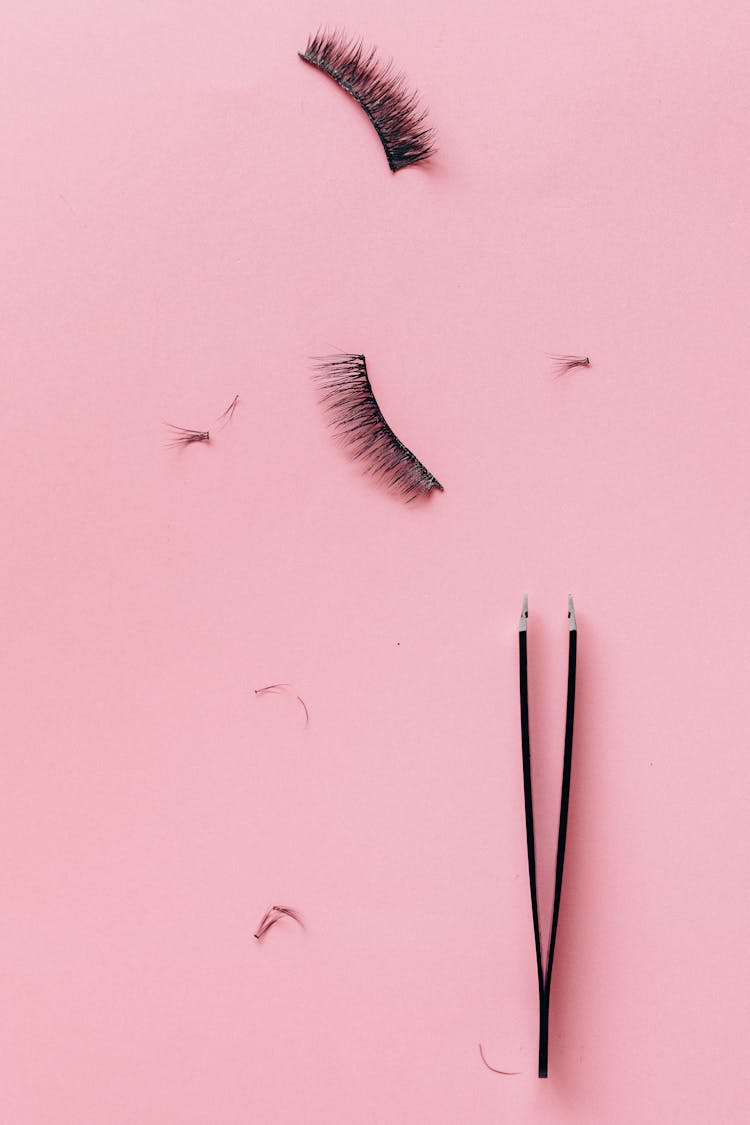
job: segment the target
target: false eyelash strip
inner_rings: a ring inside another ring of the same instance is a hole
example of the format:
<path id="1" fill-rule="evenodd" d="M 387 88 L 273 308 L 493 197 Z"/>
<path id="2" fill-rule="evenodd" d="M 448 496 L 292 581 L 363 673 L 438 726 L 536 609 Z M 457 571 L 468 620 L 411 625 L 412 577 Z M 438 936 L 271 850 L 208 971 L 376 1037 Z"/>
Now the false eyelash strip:
<path id="1" fill-rule="evenodd" d="M 266 933 L 278 922 L 284 917 L 292 918 L 295 921 L 304 929 L 304 923 L 300 914 L 294 909 L 282 906 L 271 906 L 262 919 L 253 935 L 257 940 L 261 940 Z"/>
<path id="2" fill-rule="evenodd" d="M 332 427 L 336 436 L 348 449 L 353 459 L 362 462 L 366 472 L 384 483 L 386 487 L 410 501 L 421 494 L 429 493 L 433 488 L 443 492 L 443 486 L 400 440 L 387 423 L 378 405 L 369 379 L 364 355 L 344 353 L 339 355 L 318 358 L 313 376 L 323 389 L 321 403 L 330 415 Z"/>
<path id="3" fill-rule="evenodd" d="M 326 74 L 359 103 L 375 129 L 384 148 L 391 171 L 395 172 L 407 166 L 424 162 L 434 153 L 434 130 L 426 124 L 427 112 L 420 107 L 418 94 L 409 90 L 405 76 L 396 70 L 392 61 L 379 58 L 375 48 L 366 48 L 360 40 L 350 38 L 342 31 L 327 32 L 320 30 L 309 38 L 304 52 L 299 52 L 299 57 Z"/>
<path id="4" fill-rule="evenodd" d="M 529 875 L 539 994 L 539 1030 L 538 1073 L 540 1078 L 547 1078 L 548 1071 L 550 992 L 560 906 L 568 817 L 571 776 L 577 652 L 577 629 L 572 597 L 568 598 L 569 641 L 567 696 L 562 781 L 552 921 L 545 969 L 541 947 L 536 870 L 531 772 L 528 694 L 527 649 L 528 600 L 525 596 L 519 627 L 519 668 L 522 757 L 525 813 Z"/>
<path id="5" fill-rule="evenodd" d="M 550 358 L 554 361 L 556 378 L 569 372 L 569 371 L 578 367 L 590 367 L 590 360 L 588 356 L 558 355 L 551 355 Z"/>

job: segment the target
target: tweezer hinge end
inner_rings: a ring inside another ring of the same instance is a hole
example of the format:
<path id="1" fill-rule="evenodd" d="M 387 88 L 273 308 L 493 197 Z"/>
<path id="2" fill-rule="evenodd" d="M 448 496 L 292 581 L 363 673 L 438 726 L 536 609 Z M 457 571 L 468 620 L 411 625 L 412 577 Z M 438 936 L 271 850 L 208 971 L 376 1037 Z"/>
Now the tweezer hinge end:
<path id="1" fill-rule="evenodd" d="M 571 631 L 577 631 L 577 627 L 572 595 L 569 595 L 568 600 L 568 607 L 569 629 Z"/>
<path id="2" fill-rule="evenodd" d="M 519 631 L 527 631 L 528 607 L 528 595 L 525 593 L 523 600 L 522 612 L 519 624 Z"/>

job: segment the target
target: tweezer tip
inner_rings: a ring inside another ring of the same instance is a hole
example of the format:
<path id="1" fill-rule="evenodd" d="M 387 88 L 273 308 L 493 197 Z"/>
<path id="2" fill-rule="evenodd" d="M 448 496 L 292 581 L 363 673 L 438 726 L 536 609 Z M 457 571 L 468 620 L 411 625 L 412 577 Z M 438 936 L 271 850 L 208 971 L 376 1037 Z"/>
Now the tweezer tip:
<path id="1" fill-rule="evenodd" d="M 519 624 L 519 631 L 527 631 L 528 605 L 528 595 L 525 593 L 523 600 L 522 612 Z"/>
<path id="2" fill-rule="evenodd" d="M 568 607 L 569 629 L 571 631 L 577 631 L 577 627 L 572 595 L 568 595 Z"/>

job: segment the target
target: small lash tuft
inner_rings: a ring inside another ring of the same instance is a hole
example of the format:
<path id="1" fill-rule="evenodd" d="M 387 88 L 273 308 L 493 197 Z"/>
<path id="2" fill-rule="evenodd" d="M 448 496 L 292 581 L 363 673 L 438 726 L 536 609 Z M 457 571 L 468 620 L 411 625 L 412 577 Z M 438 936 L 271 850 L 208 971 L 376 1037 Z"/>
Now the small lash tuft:
<path id="1" fill-rule="evenodd" d="M 314 368 L 314 377 L 322 389 L 321 403 L 330 416 L 330 423 L 336 436 L 349 451 L 353 459 L 362 463 L 366 472 L 408 502 L 435 489 L 443 492 L 443 487 L 437 479 L 399 439 L 385 420 L 376 399 L 368 376 L 365 355 L 344 353 L 318 359 Z"/>
<path id="2" fill-rule="evenodd" d="M 172 432 L 172 440 L 166 443 L 169 446 L 186 446 L 193 443 L 210 442 L 210 435 L 209 431 L 201 431 L 177 426 L 170 423 L 164 423 L 167 428 Z"/>
<path id="3" fill-rule="evenodd" d="M 253 936 L 260 941 L 269 930 L 284 917 L 292 918 L 295 921 L 304 929 L 304 922 L 298 911 L 288 907 L 274 905 L 268 909 L 258 926 Z"/>
<path id="4" fill-rule="evenodd" d="M 379 136 L 392 172 L 426 161 L 435 152 L 434 131 L 427 123 L 427 112 L 421 107 L 418 93 L 409 89 L 405 76 L 395 68 L 393 61 L 379 57 L 376 48 L 365 47 L 362 41 L 349 37 L 342 31 L 319 30 L 309 38 L 305 50 L 299 53 L 300 58 L 324 72 L 360 104 Z"/>
<path id="5" fill-rule="evenodd" d="M 561 376 L 578 367 L 590 367 L 590 358 L 587 356 L 563 355 L 549 355 L 554 364 L 556 377 Z"/>

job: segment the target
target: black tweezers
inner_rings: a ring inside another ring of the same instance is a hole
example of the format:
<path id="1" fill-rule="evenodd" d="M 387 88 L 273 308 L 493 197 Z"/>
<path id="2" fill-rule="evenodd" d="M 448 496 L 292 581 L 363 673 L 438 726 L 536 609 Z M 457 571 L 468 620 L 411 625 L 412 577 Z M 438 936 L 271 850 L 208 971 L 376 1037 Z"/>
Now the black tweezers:
<path id="1" fill-rule="evenodd" d="M 527 637 L 528 597 L 525 595 L 519 628 L 520 705 L 523 775 L 529 876 L 539 991 L 539 1078 L 547 1078 L 548 1072 L 550 990 L 560 904 L 567 829 L 571 774 L 576 675 L 577 631 L 572 597 L 568 598 L 569 641 L 567 701 L 562 782 L 555 879 L 554 905 L 545 972 L 542 957 L 537 889 L 532 792 L 529 726 L 527 660 Z"/>

